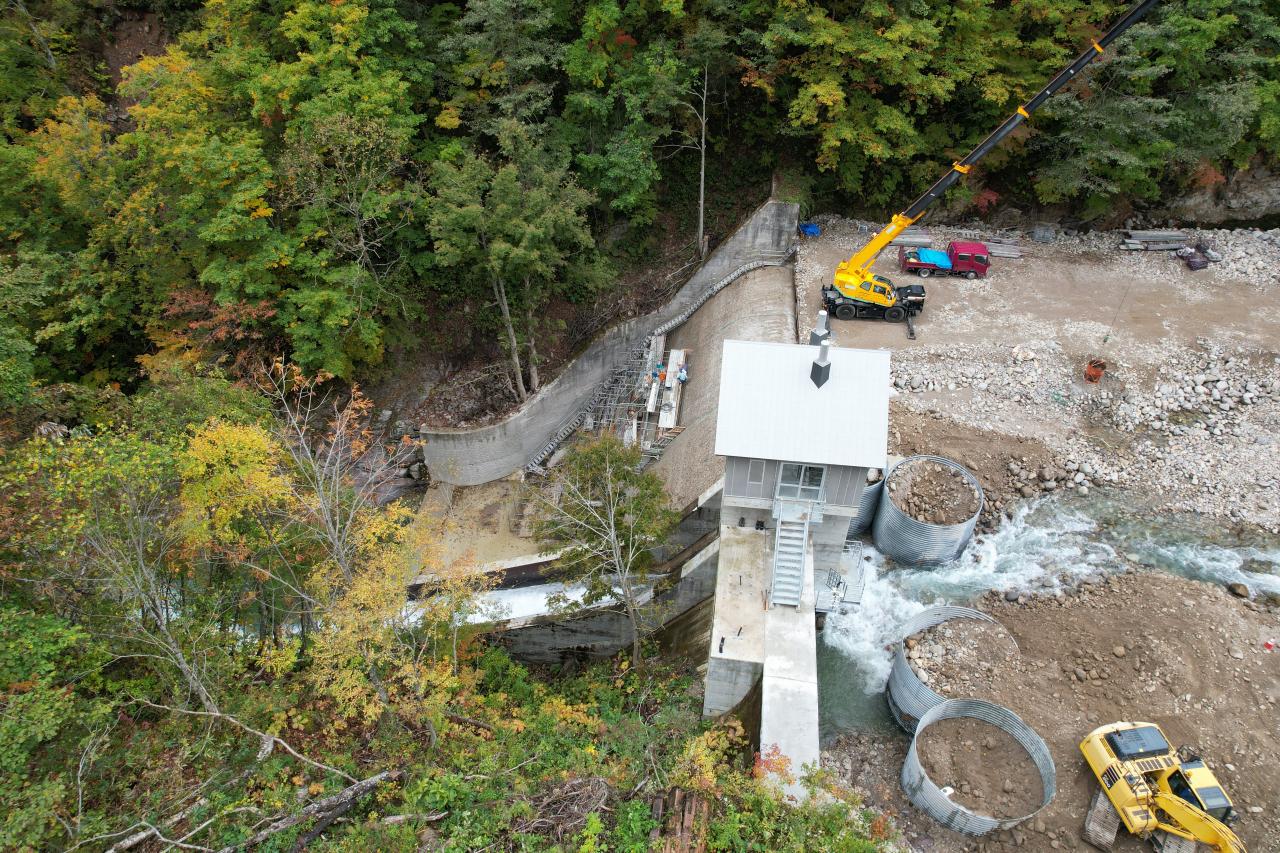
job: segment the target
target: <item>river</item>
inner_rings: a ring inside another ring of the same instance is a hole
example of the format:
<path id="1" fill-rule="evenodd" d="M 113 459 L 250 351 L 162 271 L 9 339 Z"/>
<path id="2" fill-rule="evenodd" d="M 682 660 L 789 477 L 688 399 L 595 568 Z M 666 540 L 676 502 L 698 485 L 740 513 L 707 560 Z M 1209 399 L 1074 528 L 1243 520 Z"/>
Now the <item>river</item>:
<path id="1" fill-rule="evenodd" d="M 1121 499 L 1102 495 L 1088 497 L 1049 498 L 1023 505 L 993 534 L 976 538 L 956 562 L 934 569 L 895 568 L 868 544 L 864 551 L 870 571 L 861 605 L 845 615 L 830 614 L 818 645 L 821 729 L 824 742 L 847 729 L 892 726 L 882 693 L 890 670 L 891 656 L 884 646 L 895 641 L 898 624 L 933 603 L 969 604 L 988 590 L 1046 592 L 1070 586 L 1087 577 L 1124 570 L 1130 564 L 1217 583 L 1244 582 L 1253 592 L 1280 592 L 1280 536 L 1240 536 L 1203 517 L 1145 513 L 1128 495 Z"/>

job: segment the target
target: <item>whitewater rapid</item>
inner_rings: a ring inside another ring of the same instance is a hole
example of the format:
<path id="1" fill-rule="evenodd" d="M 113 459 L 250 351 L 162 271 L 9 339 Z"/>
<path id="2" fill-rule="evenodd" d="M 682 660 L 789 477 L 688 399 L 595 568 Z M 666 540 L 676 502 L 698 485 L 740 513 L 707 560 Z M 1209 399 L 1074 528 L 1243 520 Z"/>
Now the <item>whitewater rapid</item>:
<path id="1" fill-rule="evenodd" d="M 1074 586 L 1084 579 L 1118 571 L 1134 565 L 1218 583 L 1244 582 L 1253 592 L 1280 592 L 1280 545 L 1238 546 L 1212 541 L 1213 524 L 1197 519 L 1143 518 L 1124 504 L 1105 501 L 1067 503 L 1051 498 L 1022 505 L 994 534 L 977 537 L 956 562 L 932 569 L 894 568 L 870 545 L 863 547 L 867 575 L 862 604 L 844 615 L 828 615 L 821 643 L 840 657 L 842 692 L 856 690 L 872 696 L 884 689 L 892 659 L 886 646 L 897 641 L 899 624 L 931 604 L 966 604 L 989 590 L 1045 593 Z M 825 670 L 838 666 L 828 653 Z"/>

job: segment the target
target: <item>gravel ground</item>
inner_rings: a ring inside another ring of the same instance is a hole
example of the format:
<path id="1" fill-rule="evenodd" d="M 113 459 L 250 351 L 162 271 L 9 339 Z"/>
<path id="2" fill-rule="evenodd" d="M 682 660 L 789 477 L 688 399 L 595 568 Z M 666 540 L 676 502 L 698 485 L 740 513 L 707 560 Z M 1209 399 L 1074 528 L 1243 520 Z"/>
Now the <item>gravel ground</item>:
<path id="1" fill-rule="evenodd" d="M 887 484 L 895 506 L 916 520 L 935 525 L 950 525 L 965 522 L 975 514 L 979 507 L 979 496 L 962 473 L 952 467 L 925 460 L 914 460 L 895 469 Z"/>
<path id="2" fill-rule="evenodd" d="M 1117 249 L 1117 234 L 1081 235 L 1047 245 L 1022 242 L 1028 255 L 1020 260 L 995 259 L 987 280 L 929 279 L 927 308 L 917 324 L 918 340 L 908 341 L 902 325 L 868 321 L 833 323 L 833 337 L 838 345 L 892 349 L 897 419 L 903 410 L 941 417 L 961 427 L 1016 439 L 1034 439 L 1049 449 L 1049 459 L 1008 459 L 1020 466 L 1007 484 L 1011 498 L 1064 488 L 1087 491 L 1097 485 L 1116 485 L 1159 497 L 1158 509 L 1195 512 L 1280 531 L 1280 289 L 1272 270 L 1280 270 L 1280 232 L 1239 231 L 1208 235 L 1228 258 L 1208 271 L 1194 273 L 1160 253 L 1132 253 Z M 802 241 L 796 269 L 800 317 L 815 315 L 820 291 L 835 265 L 867 239 L 851 221 L 826 219 L 823 236 Z M 1101 383 L 1085 382 L 1083 366 L 1097 356 L 1109 363 Z M 876 271 L 896 276 L 896 252 L 890 251 L 875 266 Z M 947 232 L 932 229 L 936 246 L 945 246 Z M 919 452 L 942 452 L 926 444 Z"/>
<path id="3" fill-rule="evenodd" d="M 993 660 L 951 653 L 951 646 L 963 646 L 972 633 L 991 629 L 954 621 L 935 630 L 916 647 L 944 641 L 949 650 L 933 670 L 944 695 L 975 695 L 1010 707 L 1041 734 L 1049 746 L 1057 768 L 1057 797 L 1041 814 L 1011 831 L 976 840 L 943 829 L 908 804 L 897 780 L 909 741 L 904 734 L 845 734 L 824 751 L 822 763 L 874 805 L 894 815 L 912 849 L 934 853 L 969 851 L 1036 851 L 1088 849 L 1078 836 L 1095 782 L 1078 751 L 1078 742 L 1094 727 L 1118 720 L 1151 721 L 1161 726 L 1174 744 L 1195 746 L 1218 775 L 1242 816 L 1237 831 L 1253 853 L 1280 851 L 1280 672 L 1280 652 L 1265 652 L 1263 642 L 1280 634 L 1280 610 L 1233 596 L 1223 589 L 1163 574 L 1134 572 L 1086 583 L 1071 594 L 1008 600 L 1000 594 L 989 595 L 978 606 L 995 617 L 1018 645 L 1018 653 Z M 1114 848 L 1119 853 L 1150 850 L 1145 843 L 1123 836 Z"/>

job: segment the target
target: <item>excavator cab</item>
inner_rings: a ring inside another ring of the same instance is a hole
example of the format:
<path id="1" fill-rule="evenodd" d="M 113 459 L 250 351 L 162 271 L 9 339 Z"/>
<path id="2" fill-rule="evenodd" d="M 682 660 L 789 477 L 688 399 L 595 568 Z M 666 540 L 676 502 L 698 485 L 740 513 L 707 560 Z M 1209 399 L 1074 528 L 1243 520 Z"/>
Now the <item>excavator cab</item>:
<path id="1" fill-rule="evenodd" d="M 1203 761 L 1197 757 L 1192 757 L 1182 761 L 1180 769 L 1171 774 L 1169 781 L 1170 788 L 1175 794 L 1204 811 L 1225 824 L 1233 824 L 1238 818 L 1231 801 L 1219 783 L 1216 777 Z"/>

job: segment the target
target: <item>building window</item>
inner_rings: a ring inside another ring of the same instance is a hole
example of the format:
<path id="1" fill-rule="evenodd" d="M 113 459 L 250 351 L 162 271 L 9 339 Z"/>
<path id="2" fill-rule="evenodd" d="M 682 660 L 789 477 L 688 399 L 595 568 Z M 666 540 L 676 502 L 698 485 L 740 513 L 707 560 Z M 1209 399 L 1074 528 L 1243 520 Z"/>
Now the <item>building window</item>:
<path id="1" fill-rule="evenodd" d="M 806 465 L 795 463 L 783 463 L 777 491 L 777 498 L 817 501 L 822 500 L 822 488 L 825 470 L 823 466 Z"/>
<path id="2" fill-rule="evenodd" d="M 759 459 L 751 459 L 749 462 L 747 481 L 749 485 L 763 485 L 765 465 L 764 461 Z"/>

